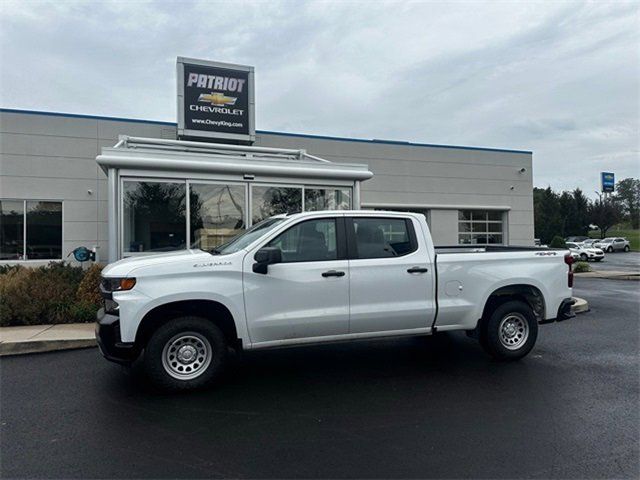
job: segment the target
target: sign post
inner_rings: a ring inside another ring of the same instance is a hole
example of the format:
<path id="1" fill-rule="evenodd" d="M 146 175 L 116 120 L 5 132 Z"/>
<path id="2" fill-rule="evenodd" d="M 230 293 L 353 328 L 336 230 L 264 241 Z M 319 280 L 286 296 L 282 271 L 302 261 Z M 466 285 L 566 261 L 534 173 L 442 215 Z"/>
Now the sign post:
<path id="1" fill-rule="evenodd" d="M 252 144 L 255 140 L 254 67 L 178 57 L 177 62 L 177 91 L 178 139 L 218 141 L 225 143 Z"/>

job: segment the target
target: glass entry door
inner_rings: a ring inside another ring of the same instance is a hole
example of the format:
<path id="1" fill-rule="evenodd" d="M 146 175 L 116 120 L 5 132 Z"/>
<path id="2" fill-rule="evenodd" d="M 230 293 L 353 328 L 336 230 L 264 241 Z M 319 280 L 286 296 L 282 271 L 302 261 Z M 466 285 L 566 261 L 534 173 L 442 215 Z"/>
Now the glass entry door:
<path id="1" fill-rule="evenodd" d="M 302 196 L 303 191 L 302 187 L 293 186 L 261 185 L 252 185 L 252 199 L 251 203 L 252 209 L 252 223 L 254 224 L 271 216 L 284 213 L 290 213 L 299 212 L 303 211 Z"/>
<path id="2" fill-rule="evenodd" d="M 227 183 L 223 184 L 189 182 L 190 211 L 190 236 L 191 248 L 200 248 L 204 250 L 210 250 L 229 241 L 246 229 L 247 195 L 247 185 Z"/>

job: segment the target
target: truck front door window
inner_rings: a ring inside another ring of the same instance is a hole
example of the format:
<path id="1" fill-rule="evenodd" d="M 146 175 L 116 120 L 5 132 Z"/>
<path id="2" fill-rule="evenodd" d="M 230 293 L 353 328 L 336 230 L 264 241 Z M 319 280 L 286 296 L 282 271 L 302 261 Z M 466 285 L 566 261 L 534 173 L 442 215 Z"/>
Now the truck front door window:
<path id="1" fill-rule="evenodd" d="M 280 217 L 281 218 L 271 218 L 263 221 L 256 224 L 248 230 L 234 238 L 229 242 L 215 249 L 212 253 L 221 254 L 227 254 L 234 253 L 245 248 L 284 221 L 284 218 Z"/>
<path id="2" fill-rule="evenodd" d="M 335 219 L 319 219 L 298 223 L 271 241 L 267 246 L 280 248 L 282 255 L 283 262 L 303 262 L 337 260 L 337 247 L 336 224 Z"/>

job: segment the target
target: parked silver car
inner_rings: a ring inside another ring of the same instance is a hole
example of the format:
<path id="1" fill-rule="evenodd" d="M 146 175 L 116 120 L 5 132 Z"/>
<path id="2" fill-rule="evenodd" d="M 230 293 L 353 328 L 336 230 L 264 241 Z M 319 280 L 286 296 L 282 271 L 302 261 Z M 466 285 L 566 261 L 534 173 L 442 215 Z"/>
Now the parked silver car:
<path id="1" fill-rule="evenodd" d="M 595 242 L 592 246 L 596 248 L 599 248 L 608 253 L 616 251 L 624 251 L 626 252 L 630 251 L 630 243 L 627 239 L 619 237 L 608 237 L 606 238 Z"/>
<path id="2" fill-rule="evenodd" d="M 569 249 L 573 257 L 582 261 L 586 261 L 590 260 L 601 261 L 604 257 L 604 253 L 601 249 L 589 247 L 579 243 L 571 242 L 566 242 L 566 245 Z"/>

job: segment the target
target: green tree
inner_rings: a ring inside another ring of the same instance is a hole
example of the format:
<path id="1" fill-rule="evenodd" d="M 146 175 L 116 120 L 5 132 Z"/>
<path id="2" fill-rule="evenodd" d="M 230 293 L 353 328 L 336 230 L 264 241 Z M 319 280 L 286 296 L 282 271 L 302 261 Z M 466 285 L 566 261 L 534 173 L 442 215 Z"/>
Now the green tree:
<path id="1" fill-rule="evenodd" d="M 563 238 L 572 235 L 579 235 L 580 227 L 576 215 L 577 212 L 575 202 L 572 193 L 564 191 L 560 196 L 558 201 L 560 218 L 561 220 L 561 228 L 560 233 Z"/>
<path id="2" fill-rule="evenodd" d="M 599 227 L 601 238 L 605 238 L 608 230 L 622 220 L 623 216 L 623 207 L 617 199 L 613 198 L 603 198 L 601 197 L 590 205 L 588 219 L 589 217 L 589 222 Z"/>
<path id="3" fill-rule="evenodd" d="M 616 197 L 621 204 L 623 209 L 625 218 L 624 219 L 630 223 L 633 229 L 637 229 L 640 228 L 640 179 L 631 178 L 627 178 L 620 181 L 616 184 Z"/>
<path id="4" fill-rule="evenodd" d="M 536 238 L 539 238 L 543 244 L 547 244 L 552 240 L 554 236 L 560 233 L 562 229 L 562 220 L 559 209 L 559 196 L 549 187 L 545 189 L 534 188 L 534 229 Z"/>
<path id="5" fill-rule="evenodd" d="M 588 235 L 589 229 L 589 221 L 588 216 L 590 201 L 583 193 L 580 188 L 576 188 L 572 193 L 575 206 L 575 222 L 577 229 L 574 235 Z"/>

